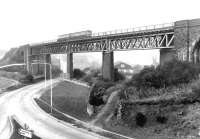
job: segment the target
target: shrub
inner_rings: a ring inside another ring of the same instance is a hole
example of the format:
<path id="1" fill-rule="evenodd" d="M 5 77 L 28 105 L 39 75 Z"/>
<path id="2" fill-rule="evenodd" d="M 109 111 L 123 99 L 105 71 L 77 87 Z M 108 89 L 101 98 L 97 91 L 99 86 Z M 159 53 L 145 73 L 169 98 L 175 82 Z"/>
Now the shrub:
<path id="1" fill-rule="evenodd" d="M 158 123 L 165 124 L 166 123 L 168 119 L 164 116 L 156 116 L 156 120 Z"/>
<path id="2" fill-rule="evenodd" d="M 119 93 L 119 99 L 122 100 L 129 100 L 127 99 L 135 100 L 139 99 L 139 91 L 136 90 L 136 88 L 131 86 L 131 87 L 124 86 L 126 87 L 122 88 L 120 89 L 122 89 Z"/>
<path id="3" fill-rule="evenodd" d="M 113 86 L 114 84 L 111 82 L 98 81 L 97 83 L 94 83 L 90 92 L 89 99 L 89 103 L 92 105 L 99 106 L 105 103 L 103 99 L 103 95 L 105 95 L 106 91 L 109 87 Z"/>
<path id="4" fill-rule="evenodd" d="M 85 75 L 85 73 L 79 69 L 74 69 L 73 74 L 74 78 L 79 79 Z"/>
<path id="5" fill-rule="evenodd" d="M 32 83 L 34 80 L 33 76 L 30 74 L 25 75 L 23 78 L 20 79 L 21 82 L 28 83 Z"/>
<path id="6" fill-rule="evenodd" d="M 152 87 L 157 88 L 161 88 L 169 86 L 178 85 L 178 84 L 187 83 L 194 79 L 198 76 L 199 70 L 199 66 L 197 66 L 191 63 L 182 61 L 174 60 L 168 62 L 163 65 L 160 65 L 157 67 L 156 68 L 152 66 L 150 67 L 146 67 L 137 74 L 134 75 L 128 85 L 133 85 L 140 89 L 141 88 L 147 88 Z"/>
<path id="7" fill-rule="evenodd" d="M 31 82 L 33 81 L 33 76 L 31 74 L 27 74 L 25 77 L 25 79 L 26 79 Z"/>
<path id="8" fill-rule="evenodd" d="M 148 87 L 152 87 L 153 86 L 157 88 L 157 86 L 160 87 L 160 83 L 161 85 L 159 78 L 160 78 L 156 72 L 156 71 L 155 67 L 151 66 L 153 67 L 144 67 L 144 69 L 139 72 L 140 73 L 134 75 L 131 80 L 131 84 L 137 87 L 138 88 Z"/>
<path id="9" fill-rule="evenodd" d="M 147 120 L 146 116 L 143 114 L 139 112 L 139 114 L 138 112 L 135 118 L 136 122 L 136 125 L 140 126 L 141 127 L 142 127 L 146 124 Z"/>
<path id="10" fill-rule="evenodd" d="M 52 65 L 52 76 L 55 77 L 59 76 L 62 72 L 62 71 L 59 67 Z"/>
<path id="11" fill-rule="evenodd" d="M 114 80 L 115 82 L 124 80 L 125 78 L 126 77 L 122 74 L 118 72 L 118 69 L 114 69 Z"/>
<path id="12" fill-rule="evenodd" d="M 187 83 L 191 81 L 191 80 L 196 78 L 199 72 L 197 66 L 191 63 L 184 61 L 183 61 L 174 60 L 167 63 L 162 66 L 158 66 L 158 68 L 156 69 L 159 74 L 163 76 L 165 80 L 165 83 L 167 86 L 180 84 L 183 83 Z"/>
<path id="13" fill-rule="evenodd" d="M 92 83 L 96 81 L 94 80 L 102 80 L 102 77 L 100 75 L 100 70 L 96 69 L 97 70 L 91 70 L 90 73 L 85 75 L 82 79 L 84 81 L 90 84 L 90 85 L 94 84 Z"/>
<path id="14" fill-rule="evenodd" d="M 192 87 L 192 91 L 195 95 L 197 99 L 198 98 L 200 97 L 200 80 L 197 80 L 197 81 L 193 83 L 191 89 Z"/>

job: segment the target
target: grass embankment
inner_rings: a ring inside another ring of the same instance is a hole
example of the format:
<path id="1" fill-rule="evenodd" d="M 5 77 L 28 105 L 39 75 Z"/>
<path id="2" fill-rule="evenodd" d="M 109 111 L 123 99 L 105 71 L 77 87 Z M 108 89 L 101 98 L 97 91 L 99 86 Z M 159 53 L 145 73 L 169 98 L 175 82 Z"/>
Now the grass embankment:
<path id="1" fill-rule="evenodd" d="M 198 112 L 200 108 L 199 101 L 199 85 L 196 80 L 191 83 L 178 86 L 159 89 L 149 89 L 144 92 L 132 89 L 128 89 L 130 92 L 122 90 L 122 94 L 119 92 L 119 102 L 123 103 L 125 107 L 121 113 L 121 119 L 118 118 L 119 114 L 119 107 L 114 108 L 110 113 L 114 113 L 112 117 L 102 125 L 105 129 L 140 139 L 186 139 L 190 136 L 196 136 L 198 139 L 198 126 L 200 126 L 200 116 Z M 53 103 L 54 107 L 64 113 L 68 114 L 77 118 L 81 120 L 87 121 L 91 120 L 86 113 L 86 109 L 89 92 L 88 88 L 71 83 L 67 82 L 62 82 L 53 89 Z M 64 115 L 58 112 L 53 111 L 54 116 L 57 118 L 70 123 L 77 123 L 72 119 L 68 118 Z M 137 119 L 136 116 L 139 112 L 143 114 L 147 119 L 143 126 L 140 126 L 136 124 Z M 41 99 L 50 104 L 50 94 L 49 89 L 45 94 L 44 93 Z M 50 112 L 49 106 L 39 102 L 43 109 L 45 109 Z M 118 87 L 112 87 L 106 90 L 109 92 L 113 92 Z M 82 127 L 78 124 L 74 124 L 78 127 Z M 121 86 L 117 89 L 123 88 L 125 86 Z M 105 121 L 107 118 L 105 116 Z"/>
<path id="2" fill-rule="evenodd" d="M 22 84 L 15 80 L 6 78 L 4 77 L 0 77 L 0 94 L 4 94 L 2 93 L 6 92 L 18 89 L 26 85 L 24 84 Z"/>
<path id="3" fill-rule="evenodd" d="M 21 79 L 21 77 L 22 79 L 24 75 L 18 72 L 9 72 L 1 70 L 0 71 L 0 77 L 4 77 L 10 79 L 17 80 L 17 81 Z"/>
<path id="4" fill-rule="evenodd" d="M 61 82 L 56 86 L 53 89 L 53 107 L 54 107 L 59 110 L 74 117 L 84 121 L 88 121 L 90 118 L 87 113 L 87 111 L 86 111 L 89 93 L 89 88 L 84 86 L 78 85 L 70 82 L 64 81 L 62 82 Z M 50 104 L 50 90 L 47 90 L 46 93 L 43 94 L 40 99 L 41 99 Z"/>
<path id="5" fill-rule="evenodd" d="M 7 78 L 1 77 L 0 78 L 0 89 L 4 89 L 9 87 L 15 84 L 17 82 L 15 81 Z"/>
<path id="6" fill-rule="evenodd" d="M 127 139 L 127 138 L 114 134 L 111 132 L 104 130 L 102 130 L 94 128 L 94 126 L 90 125 L 88 125 L 88 123 L 78 121 L 61 112 L 54 108 L 53 107 L 51 115 L 60 120 L 65 122 L 70 123 L 74 126 L 78 128 L 82 128 L 89 131 L 89 132 L 93 132 L 105 137 L 107 137 L 113 139 Z M 41 108 L 46 112 L 49 113 L 51 112 L 50 105 L 42 100 L 40 99 L 35 99 L 36 102 L 40 107 Z"/>

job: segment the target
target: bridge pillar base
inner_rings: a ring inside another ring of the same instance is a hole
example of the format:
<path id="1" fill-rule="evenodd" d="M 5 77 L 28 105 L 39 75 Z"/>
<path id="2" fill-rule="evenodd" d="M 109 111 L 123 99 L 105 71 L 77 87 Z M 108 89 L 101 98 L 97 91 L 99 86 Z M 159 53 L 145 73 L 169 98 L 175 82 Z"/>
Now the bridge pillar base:
<path id="1" fill-rule="evenodd" d="M 66 74 L 68 79 L 74 78 L 73 77 L 73 53 L 67 53 L 67 66 L 66 70 L 67 68 Z"/>
<path id="2" fill-rule="evenodd" d="M 160 49 L 160 65 L 162 65 L 167 62 L 171 60 L 176 58 L 176 50 L 172 49 Z"/>
<path id="3" fill-rule="evenodd" d="M 103 52 L 103 56 L 102 61 L 103 65 L 102 66 L 102 71 L 103 79 L 113 81 L 114 79 L 114 61 L 113 52 Z"/>
<path id="4" fill-rule="evenodd" d="M 32 74 L 35 75 L 39 74 L 40 70 L 40 68 L 39 64 L 34 63 L 36 64 L 32 64 Z M 39 62 L 40 58 L 39 54 L 38 56 L 36 56 L 35 55 L 34 60 L 36 60 L 37 63 Z"/>

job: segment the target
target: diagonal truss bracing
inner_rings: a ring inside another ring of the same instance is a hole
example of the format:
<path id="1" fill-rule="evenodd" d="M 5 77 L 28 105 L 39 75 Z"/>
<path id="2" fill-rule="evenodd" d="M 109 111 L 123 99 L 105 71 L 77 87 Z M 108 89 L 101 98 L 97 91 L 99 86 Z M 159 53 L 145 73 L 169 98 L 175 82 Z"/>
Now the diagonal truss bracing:
<path id="1" fill-rule="evenodd" d="M 66 53 L 70 52 L 75 53 L 84 52 L 88 52 L 109 51 L 129 50 L 140 49 L 156 49 L 169 48 L 173 48 L 174 44 L 174 32 L 172 31 L 167 31 L 165 32 L 141 34 L 137 35 L 115 36 L 102 37 L 86 39 L 81 40 L 77 40 L 65 42 L 58 42 L 58 41 L 55 43 L 45 44 L 39 47 L 32 47 L 33 51 L 32 50 L 32 55 L 37 54 L 51 54 Z"/>

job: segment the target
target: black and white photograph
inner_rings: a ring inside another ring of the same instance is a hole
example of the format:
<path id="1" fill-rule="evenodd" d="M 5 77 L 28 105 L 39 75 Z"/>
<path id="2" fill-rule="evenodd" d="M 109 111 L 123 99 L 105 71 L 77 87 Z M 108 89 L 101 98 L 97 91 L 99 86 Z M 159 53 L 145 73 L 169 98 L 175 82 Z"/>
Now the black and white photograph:
<path id="1" fill-rule="evenodd" d="M 200 0 L 195 0 L 0 0 L 0 139 L 200 139 Z"/>

